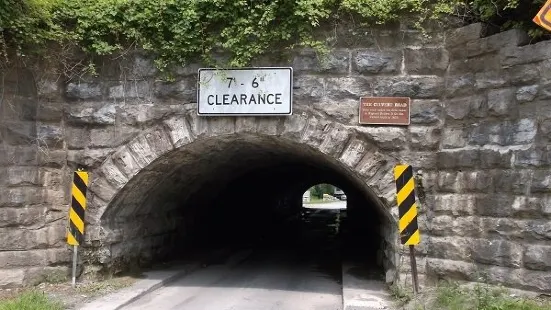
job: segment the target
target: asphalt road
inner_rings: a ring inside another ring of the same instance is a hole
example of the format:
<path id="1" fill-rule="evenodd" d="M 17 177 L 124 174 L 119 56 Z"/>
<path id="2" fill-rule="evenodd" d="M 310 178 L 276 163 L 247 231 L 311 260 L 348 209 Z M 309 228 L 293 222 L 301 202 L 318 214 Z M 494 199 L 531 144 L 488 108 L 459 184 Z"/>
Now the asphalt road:
<path id="1" fill-rule="evenodd" d="M 276 240 L 272 240 L 255 248 L 251 255 L 237 264 L 215 264 L 199 270 L 146 295 L 123 308 L 127 310 L 150 309 L 168 310 L 172 309 L 185 310 L 333 310 L 342 310 L 341 259 L 332 229 L 324 228 L 334 220 L 334 211 L 328 210 L 321 215 L 317 213 L 299 229 L 299 233 L 290 233 L 288 237 L 278 236 Z"/>
<path id="2" fill-rule="evenodd" d="M 278 255 L 272 252 L 259 254 L 234 267 L 226 265 L 213 265 L 198 271 L 147 295 L 123 308 L 129 310 L 145 309 L 216 310 L 267 310 L 271 309 L 284 310 L 297 310 L 301 309 L 316 310 L 342 310 L 342 289 L 339 281 L 320 269 L 319 261 L 303 260 L 296 257 Z"/>

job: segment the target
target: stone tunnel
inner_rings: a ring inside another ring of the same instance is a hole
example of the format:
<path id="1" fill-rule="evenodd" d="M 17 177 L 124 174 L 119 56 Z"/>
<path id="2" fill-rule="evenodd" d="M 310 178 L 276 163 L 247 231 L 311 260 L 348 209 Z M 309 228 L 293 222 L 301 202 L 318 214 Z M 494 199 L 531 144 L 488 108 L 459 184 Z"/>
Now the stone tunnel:
<path id="1" fill-rule="evenodd" d="M 84 275 L 104 270 L 122 270 L 134 263 L 147 265 L 210 243 L 253 242 L 270 234 L 286 233 L 280 222 L 298 211 L 303 190 L 316 183 L 332 183 L 347 193 L 349 215 L 365 228 L 364 246 L 389 283 L 404 283 L 411 276 L 406 248 L 400 244 L 397 231 L 397 211 L 392 170 L 396 163 L 412 164 L 415 173 L 421 243 L 416 249 L 421 283 L 428 285 L 443 279 L 478 281 L 478 275 L 485 273 L 487 282 L 533 291 L 551 292 L 551 190 L 549 144 L 551 137 L 551 41 L 531 44 L 525 34 L 518 30 L 488 34 L 480 23 L 426 37 L 409 29 L 376 30 L 361 43 L 338 42 L 325 63 L 320 62 L 313 51 L 299 50 L 283 65 L 294 69 L 293 115 L 273 117 L 199 117 L 196 110 L 198 64 L 178 68 L 175 82 L 159 80 L 151 58 L 139 52 L 99 63 L 99 75 L 62 81 L 48 68 L 11 67 L 2 72 L 0 134 L 0 288 L 38 283 L 53 273 L 67 274 L 72 250 L 65 244 L 72 172 L 79 166 L 90 172 L 85 238 L 82 261 Z M 410 126 L 367 126 L 358 124 L 359 98 L 367 96 L 402 96 L 412 98 Z M 275 66 L 276 61 L 260 60 L 262 66 Z"/>

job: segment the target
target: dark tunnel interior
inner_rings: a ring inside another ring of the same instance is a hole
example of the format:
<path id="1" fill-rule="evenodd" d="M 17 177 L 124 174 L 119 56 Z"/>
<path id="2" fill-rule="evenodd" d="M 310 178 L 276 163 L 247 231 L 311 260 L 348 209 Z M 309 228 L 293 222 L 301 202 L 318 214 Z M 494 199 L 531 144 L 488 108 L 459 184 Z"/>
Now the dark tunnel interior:
<path id="1" fill-rule="evenodd" d="M 349 171 L 328 156 L 318 151 L 280 139 L 248 136 L 233 137 L 225 139 L 208 139 L 209 141 L 195 142 L 156 161 L 132 179 L 111 204 L 101 221 L 110 229 L 124 232 L 122 240 L 111 245 L 113 259 L 125 262 L 136 258 L 141 265 L 148 266 L 157 262 L 188 259 L 198 253 L 209 253 L 224 248 L 234 251 L 248 248 L 257 251 L 291 251 L 301 255 L 322 255 L 337 261 L 348 260 L 363 264 L 379 275 L 384 276 L 383 266 L 385 242 L 383 234 L 386 218 L 372 200 L 361 183 L 352 177 Z M 345 210 L 307 209 L 303 207 L 302 194 L 312 186 L 321 183 L 331 184 L 343 190 L 347 197 Z"/>

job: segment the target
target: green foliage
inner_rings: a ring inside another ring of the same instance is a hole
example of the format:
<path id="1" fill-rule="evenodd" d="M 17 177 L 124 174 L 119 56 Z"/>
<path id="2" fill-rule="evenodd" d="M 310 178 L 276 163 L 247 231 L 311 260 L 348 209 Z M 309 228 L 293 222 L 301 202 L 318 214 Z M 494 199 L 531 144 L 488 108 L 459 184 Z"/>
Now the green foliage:
<path id="1" fill-rule="evenodd" d="M 52 300 L 46 296 L 43 292 L 35 291 L 29 291 L 24 293 L 23 293 L 16 298 L 15 299 L 0 301 L 0 310 L 62 310 L 63 306 L 60 302 Z"/>
<path id="2" fill-rule="evenodd" d="M 527 29 L 533 36 L 541 36 L 544 32 L 530 21 L 545 0 L 324 0 L 99 0 L 0 0 L 0 50 L 5 57 L 7 47 L 14 48 L 19 54 L 31 51 L 39 52 L 52 43 L 75 48 L 91 56 L 125 52 L 126 48 L 135 47 L 150 51 L 155 55 L 158 68 L 163 70 L 174 64 L 184 65 L 192 61 L 201 61 L 209 65 L 245 66 L 258 56 L 267 52 L 298 47 L 312 47 L 319 51 L 324 52 L 324 41 L 313 39 L 316 28 L 350 15 L 363 26 L 395 22 L 406 16 L 418 26 L 427 20 L 440 20 L 442 16 L 453 15 L 463 18 L 466 22 L 481 21 L 495 24 L 505 29 L 521 27 Z M 225 52 L 229 57 L 222 59 L 214 57 L 219 52 Z"/>
<path id="3" fill-rule="evenodd" d="M 324 194 L 333 194 L 335 190 L 334 186 L 330 184 L 318 184 L 310 188 L 310 193 L 312 197 L 315 197 L 319 199 L 322 199 Z"/>
<path id="4" fill-rule="evenodd" d="M 446 310 L 547 310 L 551 309 L 551 304 L 543 301 L 539 302 L 535 300 L 531 300 L 524 298 L 519 298 L 511 297 L 505 289 L 491 287 L 485 284 L 476 284 L 473 289 L 462 288 L 456 284 L 446 284 L 438 288 L 436 299 L 436 308 Z"/>

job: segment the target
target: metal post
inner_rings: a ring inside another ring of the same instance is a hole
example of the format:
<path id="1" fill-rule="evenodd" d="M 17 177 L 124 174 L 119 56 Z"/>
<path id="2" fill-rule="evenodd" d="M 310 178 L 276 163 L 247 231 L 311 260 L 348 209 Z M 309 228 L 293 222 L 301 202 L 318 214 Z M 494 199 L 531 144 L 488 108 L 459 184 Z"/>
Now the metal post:
<path id="1" fill-rule="evenodd" d="M 73 247 L 74 251 L 73 252 L 73 257 L 72 274 L 72 287 L 74 288 L 76 285 L 76 276 L 77 258 L 78 258 L 77 253 L 77 247 L 75 244 Z"/>
<path id="2" fill-rule="evenodd" d="M 416 264 L 416 260 L 414 250 L 414 245 L 409 245 L 410 253 L 410 259 L 412 274 L 413 285 L 414 289 L 414 293 L 417 294 L 419 290 L 418 285 L 418 277 Z"/>

